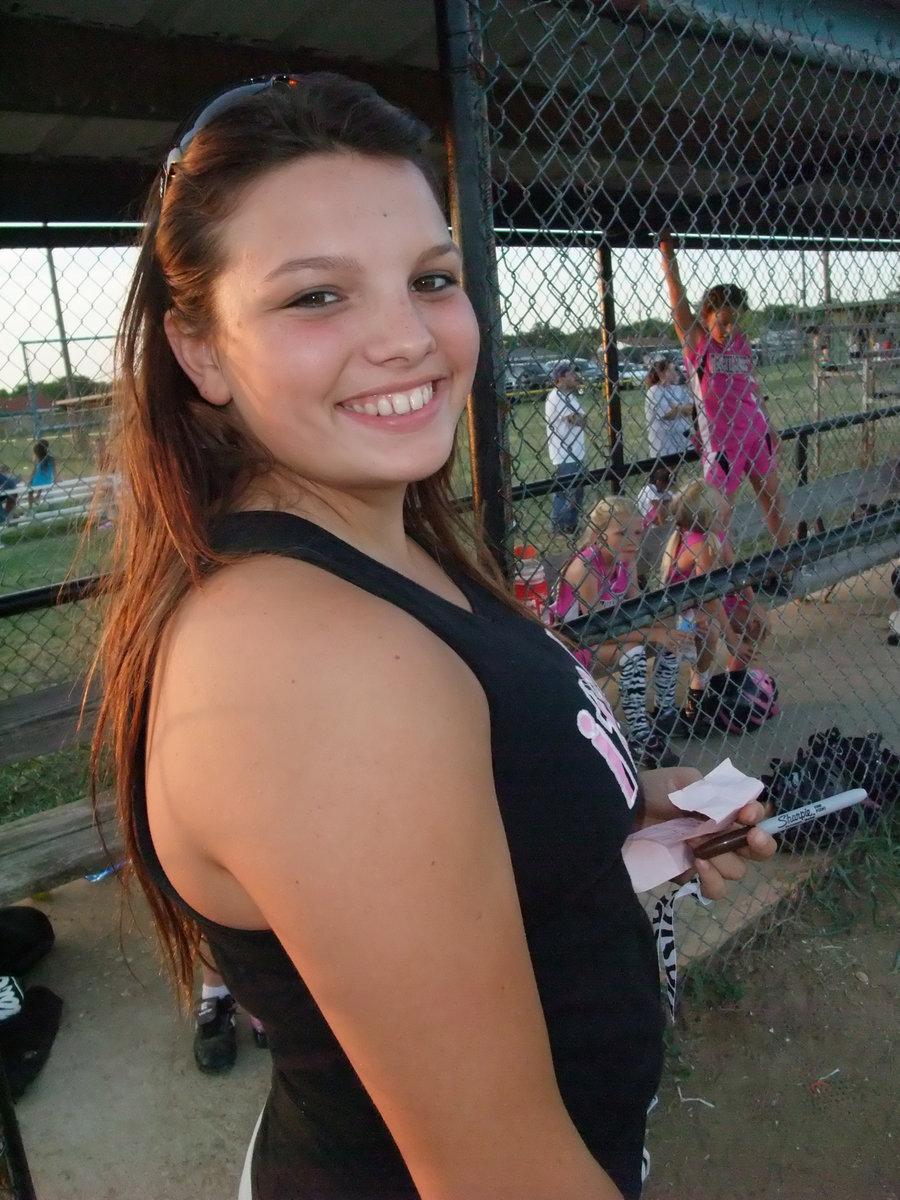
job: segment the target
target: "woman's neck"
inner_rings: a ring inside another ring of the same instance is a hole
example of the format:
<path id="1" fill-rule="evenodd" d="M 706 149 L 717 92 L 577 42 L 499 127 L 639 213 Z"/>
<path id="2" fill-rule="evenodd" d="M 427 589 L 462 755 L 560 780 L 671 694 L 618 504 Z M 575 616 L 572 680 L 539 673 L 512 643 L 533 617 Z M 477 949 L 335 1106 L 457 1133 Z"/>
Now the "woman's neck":
<path id="1" fill-rule="evenodd" d="M 252 484 L 237 507 L 244 510 L 255 509 L 283 511 L 305 518 L 369 556 L 403 573 L 408 572 L 417 555 L 405 531 L 403 510 L 406 486 L 365 489 L 354 491 L 331 488 L 301 480 L 268 476 Z"/>

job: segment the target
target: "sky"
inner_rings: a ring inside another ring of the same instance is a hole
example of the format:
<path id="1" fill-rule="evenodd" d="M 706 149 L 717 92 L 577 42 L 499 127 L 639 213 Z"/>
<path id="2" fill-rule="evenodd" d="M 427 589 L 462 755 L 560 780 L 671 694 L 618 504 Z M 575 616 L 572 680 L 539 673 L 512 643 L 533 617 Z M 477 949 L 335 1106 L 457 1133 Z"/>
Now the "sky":
<path id="1" fill-rule="evenodd" d="M 65 248 L 52 251 L 63 323 L 73 373 L 106 380 L 111 374 L 113 341 L 136 256 L 134 248 Z M 65 377 L 47 250 L 43 249 L 0 250 L 0 388 L 11 390 L 27 377 L 35 381 Z"/>
<path id="2" fill-rule="evenodd" d="M 503 306 L 504 332 L 519 327 L 526 329 L 540 319 L 569 331 L 576 326 L 595 327 L 601 325 L 599 275 L 596 256 L 587 250 L 505 250 L 498 272 Z M 682 280 L 691 303 L 696 307 L 705 289 L 716 282 L 735 282 L 746 289 L 751 310 L 777 305 L 789 308 L 817 306 L 825 301 L 825 273 L 822 254 L 817 251 L 746 251 L 686 250 L 678 253 Z M 666 320 L 670 316 L 658 251 L 629 249 L 613 252 L 613 295 L 618 325 L 634 324 L 650 318 Z M 832 302 L 851 302 L 881 298 L 900 286 L 900 251 L 830 252 L 829 269 Z"/>
<path id="3" fill-rule="evenodd" d="M 101 380 L 110 378 L 113 339 L 137 253 L 132 247 L 55 249 L 52 257 L 73 373 Z M 501 251 L 498 269 L 505 332 L 524 331 L 541 321 L 568 331 L 600 325 L 597 260 L 590 250 L 540 249 Z M 65 376 L 47 252 L 42 249 L 0 250 L 0 388 L 10 390 L 26 379 L 26 368 L 33 382 Z M 738 282 L 748 290 L 750 307 L 816 305 L 824 301 L 823 256 L 817 251 L 720 251 L 686 250 L 679 253 L 683 280 L 690 298 L 695 304 L 706 287 L 717 280 Z M 614 297 L 619 325 L 668 316 L 657 252 L 627 249 L 613 252 Z M 894 251 L 831 252 L 830 265 L 832 299 L 845 302 L 880 298 L 898 287 L 900 252 Z"/>

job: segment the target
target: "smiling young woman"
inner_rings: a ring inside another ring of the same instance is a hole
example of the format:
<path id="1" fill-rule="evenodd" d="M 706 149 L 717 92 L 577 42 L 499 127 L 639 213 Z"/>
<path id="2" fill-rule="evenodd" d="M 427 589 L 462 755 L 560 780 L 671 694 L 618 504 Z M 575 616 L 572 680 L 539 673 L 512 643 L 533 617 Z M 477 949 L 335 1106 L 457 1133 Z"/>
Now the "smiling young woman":
<path id="1" fill-rule="evenodd" d="M 131 868 L 148 897 L 173 973 L 189 992 L 201 935 L 236 1000 L 263 1023 L 273 1057 L 273 1084 L 250 1149 L 240 1194 L 253 1200 L 602 1200 L 639 1195 L 644 1114 L 659 1077 L 662 1026 L 654 945 L 620 855 L 623 838 L 642 821 L 673 815 L 667 792 L 696 777 L 689 769 L 638 776 L 603 694 L 557 639 L 522 612 L 466 553 L 448 488 L 454 436 L 475 369 L 477 332 L 424 151 L 425 129 L 365 86 L 334 75 L 251 80 L 213 99 L 177 140 L 149 202 L 143 244 L 120 336 L 117 391 L 124 501 L 100 665 L 106 690 L 94 755 L 110 743 Z M 743 869 L 735 854 L 697 865 L 709 895 Z M 770 854 L 773 842 L 759 833 L 742 854 Z"/>

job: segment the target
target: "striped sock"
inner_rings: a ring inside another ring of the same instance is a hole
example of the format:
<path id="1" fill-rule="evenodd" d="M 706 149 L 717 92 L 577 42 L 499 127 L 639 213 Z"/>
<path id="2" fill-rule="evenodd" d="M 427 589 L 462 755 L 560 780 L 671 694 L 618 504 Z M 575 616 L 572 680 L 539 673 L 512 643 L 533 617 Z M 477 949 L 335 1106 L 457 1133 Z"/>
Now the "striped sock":
<path id="1" fill-rule="evenodd" d="M 668 650 L 660 650 L 656 657 L 653 676 L 653 682 L 656 699 L 656 715 L 668 714 L 675 711 L 675 696 L 680 664 L 679 656 Z"/>
<path id="2" fill-rule="evenodd" d="M 620 704 L 627 720 L 630 737 L 637 742 L 644 743 L 648 741 L 651 735 L 646 708 L 647 678 L 647 661 L 645 646 L 638 646 L 625 651 L 619 659 L 620 678 L 619 683 Z"/>

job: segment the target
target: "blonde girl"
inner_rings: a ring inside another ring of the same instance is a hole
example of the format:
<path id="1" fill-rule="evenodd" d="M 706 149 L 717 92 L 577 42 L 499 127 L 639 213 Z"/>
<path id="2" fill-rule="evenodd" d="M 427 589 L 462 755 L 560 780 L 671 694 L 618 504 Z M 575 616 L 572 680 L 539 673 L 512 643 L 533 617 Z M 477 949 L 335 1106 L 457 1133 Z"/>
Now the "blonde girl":
<path id="1" fill-rule="evenodd" d="M 627 496 L 613 495 L 601 499 L 592 511 L 579 548 L 562 573 L 551 611 L 552 620 L 564 621 L 613 606 L 639 595 L 636 562 L 644 527 L 643 519 L 635 503 Z M 627 719 L 631 748 L 646 766 L 669 763 L 665 741 L 651 728 L 647 711 L 647 661 L 648 645 L 657 652 L 653 680 L 658 706 L 673 707 L 680 659 L 668 648 L 682 640 L 670 623 L 658 622 L 646 629 L 634 630 L 619 639 L 580 652 L 584 659 L 619 671 L 620 704 Z"/>
<path id="2" fill-rule="evenodd" d="M 765 618 L 756 605 L 752 589 L 746 588 L 681 613 L 680 622 L 685 631 L 693 634 L 696 654 L 687 699 L 680 714 L 673 706 L 659 709 L 656 722 L 658 731 L 670 734 L 696 732 L 702 721 L 699 704 L 713 665 L 720 630 L 731 654 L 726 669 L 733 670 L 748 666 L 766 632 Z M 676 584 L 734 562 L 734 553 L 726 536 L 719 492 L 704 481 L 695 481 L 676 496 L 672 508 L 675 525 L 662 557 L 661 574 L 666 584 Z"/>

